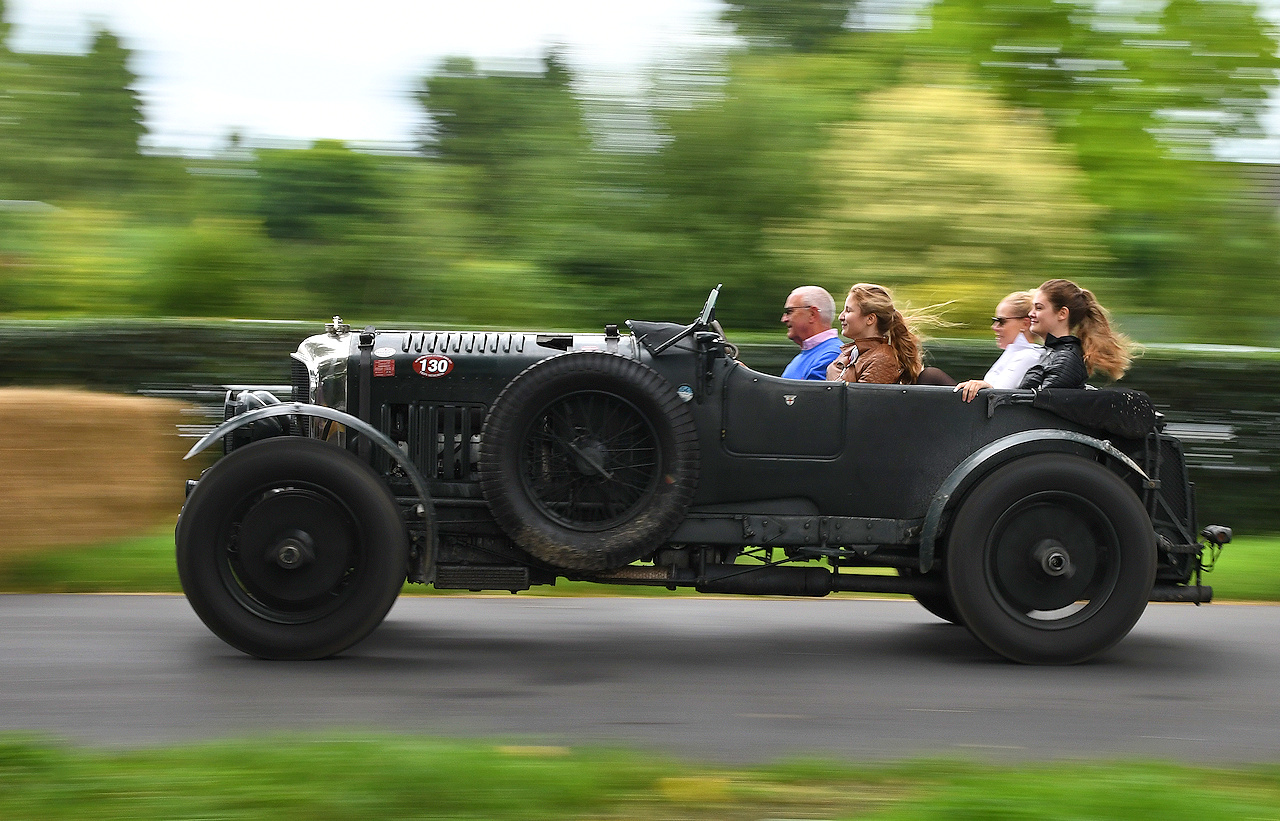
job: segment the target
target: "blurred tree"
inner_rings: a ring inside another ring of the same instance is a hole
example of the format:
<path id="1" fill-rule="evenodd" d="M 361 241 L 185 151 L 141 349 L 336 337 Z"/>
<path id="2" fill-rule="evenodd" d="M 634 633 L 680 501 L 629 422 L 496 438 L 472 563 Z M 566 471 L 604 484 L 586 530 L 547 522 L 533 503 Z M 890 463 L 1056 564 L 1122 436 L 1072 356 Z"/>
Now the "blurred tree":
<path id="1" fill-rule="evenodd" d="M 117 195 L 136 183 L 139 164 L 138 141 L 145 132 L 137 93 L 131 87 L 136 78 L 128 68 L 130 54 L 109 31 L 99 30 L 95 35 L 91 51 L 85 55 L 0 53 L 0 153 L 0 197 L 57 201 Z"/>
<path id="2" fill-rule="evenodd" d="M 133 87 L 137 78 L 128 65 L 132 53 L 121 46 L 118 38 L 104 28 L 95 32 L 91 50 L 79 64 L 72 83 L 77 101 L 75 106 L 73 132 L 78 140 L 97 158 L 118 161 L 131 161 L 137 158 L 140 140 L 146 133 L 139 97 Z"/>
<path id="3" fill-rule="evenodd" d="M 737 32 L 753 43 L 769 47 L 783 47 L 803 52 L 814 51 L 833 36 L 842 32 L 851 10 L 856 4 L 856 0 L 728 0 L 723 18 L 735 26 Z"/>
<path id="4" fill-rule="evenodd" d="M 941 76 L 934 70 L 926 82 L 911 83 L 867 96 L 860 121 L 836 127 L 819 163 L 825 174 L 826 203 L 818 217 L 775 232 L 775 245 L 813 271 L 815 280 L 832 285 L 833 293 L 857 281 L 877 281 L 902 288 L 916 303 L 955 300 L 953 318 L 979 322 L 1012 287 L 1033 287 L 1053 275 L 1076 278 L 1101 272 L 1106 258 L 1093 228 L 1101 211 L 1084 197 L 1085 177 L 1075 166 L 1072 152 L 1056 145 L 1040 114 L 1010 108 L 989 92 L 978 90 L 962 73 Z"/>
<path id="5" fill-rule="evenodd" d="M 447 163 L 472 167 L 479 171 L 470 198 L 476 210 L 487 218 L 491 239 L 507 247 L 518 246 L 523 238 L 536 235 L 571 198 L 580 181 L 584 156 L 590 145 L 580 105 L 572 90 L 572 73 L 554 50 L 545 56 L 538 71 L 483 73 L 469 59 L 449 58 L 438 71 L 424 79 L 417 97 L 430 120 L 423 149 Z"/>
<path id="6" fill-rule="evenodd" d="M 159 248 L 153 263 L 153 274 L 138 302 L 156 314 L 173 316 L 237 316 L 246 308 L 254 308 L 250 296 L 269 268 L 269 250 L 259 227 L 252 223 L 223 220 L 198 220 Z"/>
<path id="7" fill-rule="evenodd" d="M 1251 193 L 1241 165 L 1214 161 L 1220 139 L 1260 134 L 1259 117 L 1278 82 L 1275 32 L 1259 19 L 1257 5 L 1221 0 L 1175 0 L 1155 4 L 1064 2 L 1051 0 L 944 0 L 933 7 L 933 27 L 914 36 L 913 50 L 967 54 L 976 76 L 1018 105 L 1043 109 L 1061 141 L 1074 145 L 1080 165 L 1088 176 L 1090 198 L 1110 211 L 1102 232 L 1119 274 L 1129 280 L 1130 300 L 1151 310 L 1180 310 L 1189 297 L 1223 299 L 1263 271 L 1274 271 L 1280 251 L 1273 212 Z M 1280 311 L 1280 302 L 1268 296 L 1267 312 Z"/>
<path id="8" fill-rule="evenodd" d="M 353 151 L 341 142 L 325 140 L 303 150 L 262 150 L 257 166 L 260 191 L 260 213 L 268 236 L 280 242 L 286 274 L 317 302 L 317 307 L 331 308 L 334 294 L 341 294 L 343 304 L 364 308 L 382 308 L 403 304 L 407 262 L 402 251 L 404 233 L 394 218 L 387 183 L 376 157 Z"/>
<path id="9" fill-rule="evenodd" d="M 339 141 L 323 140 L 304 150 L 265 150 L 260 153 L 257 165 L 261 190 L 260 213 L 269 236 L 275 239 L 318 241 L 333 241 L 342 239 L 344 225 L 356 228 L 361 220 L 374 220 L 381 216 L 386 190 L 374 157 L 353 151 Z"/>
<path id="10" fill-rule="evenodd" d="M 819 174 L 826 175 L 813 153 L 822 143 L 823 100 L 803 90 L 764 76 L 733 76 L 719 99 L 709 104 L 658 113 L 666 144 L 654 159 L 651 186 L 660 194 L 654 226 L 673 239 L 678 255 L 669 260 L 670 290 L 695 300 L 719 280 L 732 284 L 736 299 L 726 304 L 726 318 L 740 327 L 772 327 L 778 307 L 794 284 L 795 267 L 773 255 L 766 239 L 770 225 L 803 216 L 817 201 Z"/>

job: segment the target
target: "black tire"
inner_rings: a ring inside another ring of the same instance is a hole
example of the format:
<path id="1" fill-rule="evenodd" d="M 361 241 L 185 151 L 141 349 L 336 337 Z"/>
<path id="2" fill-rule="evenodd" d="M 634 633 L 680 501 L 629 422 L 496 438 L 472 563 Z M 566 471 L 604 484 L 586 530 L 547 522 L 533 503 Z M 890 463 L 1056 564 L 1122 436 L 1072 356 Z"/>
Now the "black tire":
<path id="1" fill-rule="evenodd" d="M 927 611 L 941 619 L 955 625 L 964 625 L 945 591 L 939 594 L 912 594 L 913 598 Z M 909 568 L 899 568 L 898 572 L 901 577 L 908 578 L 918 575 L 915 571 Z"/>
<path id="2" fill-rule="evenodd" d="M 482 491 L 498 524 L 520 547 L 544 562 L 565 570 L 601 572 L 629 564 L 664 542 L 681 522 L 696 489 L 699 465 L 698 441 L 692 415 L 670 384 L 654 370 L 633 360 L 601 352 L 572 352 L 541 361 L 522 372 L 499 395 L 485 421 L 479 464 Z"/>
<path id="3" fill-rule="evenodd" d="M 183 589 L 196 614 L 218 637 L 245 653 L 268 659 L 316 659 L 339 653 L 367 636 L 386 617 L 406 577 L 409 540 L 395 499 L 373 469 L 340 447 L 309 439 L 280 436 L 248 445 L 222 458 L 203 475 L 183 507 L 176 530 L 177 566 Z"/>
<path id="4" fill-rule="evenodd" d="M 1095 462 L 1067 454 L 1045 454 L 1019 460 L 1001 468 L 980 482 L 963 502 L 953 522 L 947 545 L 946 570 L 950 599 L 963 623 L 985 645 L 1011 660 L 1033 664 L 1071 664 L 1084 661 L 1114 646 L 1130 631 L 1148 604 L 1156 567 L 1155 538 L 1148 515 L 1133 490 L 1119 477 Z"/>

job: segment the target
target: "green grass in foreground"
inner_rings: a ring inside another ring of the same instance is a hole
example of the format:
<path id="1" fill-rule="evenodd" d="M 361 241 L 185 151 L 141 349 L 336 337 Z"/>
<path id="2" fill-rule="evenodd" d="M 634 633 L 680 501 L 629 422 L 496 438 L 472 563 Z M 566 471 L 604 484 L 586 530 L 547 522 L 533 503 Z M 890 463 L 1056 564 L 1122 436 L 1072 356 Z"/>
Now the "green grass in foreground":
<path id="1" fill-rule="evenodd" d="M 1118 820 L 1203 821 L 1276 818 L 1280 799 L 1280 768 L 1275 765 L 1228 770 L 1155 763 L 1071 763 L 999 765 L 929 760 L 867 765 L 818 761 L 797 761 L 761 767 L 724 767 L 684 763 L 629 751 L 445 741 L 403 736 L 336 738 L 288 736 L 131 752 L 92 751 L 13 736 L 0 736 L 0 819 L 50 819 L 322 819 L 329 821 L 410 818 L 489 819 L 661 819 L 862 818 L 888 821 L 990 819 L 1038 821 Z"/>
<path id="2" fill-rule="evenodd" d="M 181 592 L 172 555 L 174 551 L 172 532 L 167 529 L 159 533 L 95 546 L 43 549 L 0 565 L 0 592 Z M 1280 601 L 1280 536 L 1242 536 L 1226 547 L 1216 570 L 1203 576 L 1203 583 L 1214 587 L 1215 600 Z M 690 595 L 689 591 L 668 592 L 664 588 L 606 585 L 561 581 L 554 586 L 536 587 L 520 595 L 572 596 L 597 595 Z M 406 594 L 436 594 L 433 588 L 406 584 Z"/>

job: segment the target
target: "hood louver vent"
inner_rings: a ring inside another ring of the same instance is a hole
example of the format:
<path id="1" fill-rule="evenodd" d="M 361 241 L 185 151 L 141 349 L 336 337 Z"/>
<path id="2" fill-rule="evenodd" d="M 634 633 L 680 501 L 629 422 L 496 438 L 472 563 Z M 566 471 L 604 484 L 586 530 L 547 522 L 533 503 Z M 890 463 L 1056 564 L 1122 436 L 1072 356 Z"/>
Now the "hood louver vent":
<path id="1" fill-rule="evenodd" d="M 520 333 L 494 332 L 408 332 L 402 335 L 401 352 L 415 354 L 437 354 L 459 353 L 494 354 L 515 352 L 522 353 L 525 345 L 525 335 Z"/>

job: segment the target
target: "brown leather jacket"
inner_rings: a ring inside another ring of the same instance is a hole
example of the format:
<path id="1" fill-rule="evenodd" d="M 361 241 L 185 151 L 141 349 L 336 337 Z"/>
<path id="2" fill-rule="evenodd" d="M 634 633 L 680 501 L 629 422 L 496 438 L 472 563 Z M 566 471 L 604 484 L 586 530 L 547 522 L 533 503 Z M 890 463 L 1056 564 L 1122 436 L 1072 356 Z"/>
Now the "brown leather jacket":
<path id="1" fill-rule="evenodd" d="M 871 337 L 854 341 L 858 352 L 854 365 L 845 367 L 836 378 L 851 382 L 894 384 L 901 382 L 905 373 L 892 347 L 884 337 Z M 850 348 L 846 349 L 832 366 L 838 368 L 847 363 Z"/>

